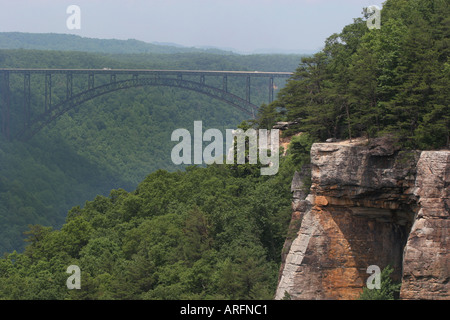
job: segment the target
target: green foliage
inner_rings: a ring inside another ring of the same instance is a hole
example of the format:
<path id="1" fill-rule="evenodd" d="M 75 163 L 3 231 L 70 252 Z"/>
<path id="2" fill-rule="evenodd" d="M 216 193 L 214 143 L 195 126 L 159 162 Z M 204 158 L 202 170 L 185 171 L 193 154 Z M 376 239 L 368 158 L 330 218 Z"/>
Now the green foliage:
<path id="1" fill-rule="evenodd" d="M 292 160 L 298 171 L 303 165 L 310 163 L 310 152 L 312 144 L 315 142 L 313 137 L 307 133 L 303 133 L 292 137 L 290 142 L 288 151 L 288 155 Z"/>
<path id="2" fill-rule="evenodd" d="M 300 119 L 299 130 L 310 133 L 313 137 L 322 140 L 332 137 L 345 139 L 360 136 L 371 137 L 388 134 L 397 136 L 405 147 L 427 149 L 440 148 L 449 146 L 450 136 L 450 119 L 449 96 L 450 79 L 448 71 L 449 51 L 449 21 L 450 12 L 448 1 L 437 0 L 429 1 L 409 1 L 387 0 L 383 6 L 381 29 L 368 30 L 364 19 L 356 19 L 339 33 L 328 38 L 322 51 L 311 57 L 304 58 L 294 75 L 286 86 L 280 93 L 277 105 L 288 120 Z"/>
<path id="3" fill-rule="evenodd" d="M 389 275 L 393 272 L 393 268 L 390 266 L 386 266 L 381 272 L 381 282 L 380 289 L 369 289 L 365 287 L 358 300 L 391 300 L 398 299 L 399 294 L 401 285 L 401 283 L 394 283 Z"/>
<path id="4" fill-rule="evenodd" d="M 280 117 L 278 112 L 276 102 L 272 102 L 272 103 L 265 105 L 267 104 L 262 104 L 259 108 L 258 112 L 255 119 L 251 122 L 260 129 L 271 129 L 272 127 L 278 119 Z"/>
<path id="5" fill-rule="evenodd" d="M 169 54 L 195 52 L 204 52 L 226 54 L 231 54 L 231 52 L 224 51 L 216 49 L 201 49 L 148 43 L 132 39 L 125 40 L 109 39 L 102 39 L 84 38 L 76 35 L 48 33 L 31 33 L 9 32 L 2 32 L 0 35 L 0 48 L 5 49 L 16 49 L 20 48 L 29 49 L 47 50 L 70 51 L 100 52 L 105 53 L 152 53 Z"/>
<path id="6" fill-rule="evenodd" d="M 151 174 L 132 192 L 113 190 L 108 197 L 98 196 L 92 201 L 87 202 L 83 208 L 75 207 L 68 213 L 65 223 L 60 230 L 34 225 L 27 232 L 27 245 L 24 252 L 8 254 L 0 261 L 0 299 L 271 299 L 276 286 L 281 251 L 290 215 L 290 193 L 287 185 L 280 184 L 277 176 L 249 176 L 237 177 L 231 168 L 224 165 L 212 165 L 205 168 L 189 167 L 186 171 L 170 172 L 159 170 Z M 64 272 L 70 264 L 77 264 L 81 270 L 81 290 L 68 290 L 64 285 L 69 275 Z"/>
<path id="7" fill-rule="evenodd" d="M 20 233 L 26 231 L 27 244 L 22 253 L 14 251 L 0 259 L 0 299 L 271 299 L 276 286 L 281 252 L 290 216 L 290 184 L 293 172 L 308 164 L 311 143 L 331 137 L 342 138 L 388 134 L 398 136 L 406 147 L 441 148 L 449 145 L 450 112 L 448 93 L 450 77 L 448 1 L 387 0 L 384 5 L 381 30 L 368 30 L 363 19 L 356 19 L 339 33 L 328 38 L 322 51 L 310 57 L 303 57 L 295 73 L 274 102 L 261 107 L 254 121 L 242 122 L 245 116 L 227 106 L 195 93 L 166 88 L 136 88 L 97 98 L 66 114 L 28 143 L 0 141 L 0 252 L 22 249 Z M 211 165 L 204 168 L 193 166 L 179 172 L 170 163 L 170 133 L 177 128 L 190 128 L 199 115 L 204 119 L 204 129 L 234 127 L 238 122 L 244 131 L 250 127 L 269 128 L 278 120 L 295 120 L 300 122 L 294 129 L 305 133 L 293 137 L 287 156 L 280 159 L 280 168 L 277 176 L 259 176 L 259 165 Z M 197 52 L 166 54 L 97 54 L 27 50 L 0 50 L 0 66 L 5 67 L 198 69 L 233 70 L 290 71 L 300 57 L 222 55 Z M 364 290 L 360 299 L 393 299 L 399 287 L 390 280 L 391 268 L 382 271 L 382 290 Z M 65 285 L 67 277 L 66 268 L 72 264 L 79 265 L 82 271 L 82 290 L 68 290 Z M 20 91 L 14 89 L 11 94 L 13 119 L 20 119 L 21 109 Z M 107 52 L 125 52 L 122 44 L 143 52 L 142 43 L 104 43 L 115 48 Z M 244 83 L 229 84 L 229 90 L 243 93 Z M 55 102 L 64 95 L 64 86 L 55 87 Z M 84 81 L 74 77 L 74 89 L 82 90 Z M 262 105 L 267 97 L 260 91 L 254 102 Z M 20 88 L 22 79 L 12 76 L 10 84 Z M 12 127 L 16 132 L 20 129 L 18 120 Z M 84 199 L 92 199 L 94 194 L 100 195 L 80 206 Z M 36 83 L 31 90 L 43 90 Z"/>
<path id="8" fill-rule="evenodd" d="M 129 89 L 111 93 L 87 102 L 65 114 L 25 144 L 19 141 L 7 142 L 0 136 L 0 253 L 24 249 L 22 234 L 29 224 L 50 225 L 59 229 L 64 222 L 66 211 L 97 195 L 108 195 L 111 189 L 133 190 L 146 175 L 158 169 L 173 171 L 181 168 L 173 165 L 170 158 L 171 150 L 175 144 L 171 142 L 171 132 L 178 128 L 188 128 L 192 132 L 193 121 L 203 119 L 204 130 L 212 127 L 220 129 L 233 128 L 248 116 L 224 103 L 198 93 L 174 88 L 147 87 Z M 291 71 L 298 62 L 299 56 L 269 55 L 254 55 L 250 56 L 214 54 L 205 52 L 184 52 L 169 54 L 112 54 L 114 46 L 124 52 L 138 43 L 106 41 L 89 39 L 91 49 L 102 47 L 108 54 L 68 51 L 0 50 L 0 66 L 7 68 L 118 68 L 234 70 Z M 23 79 L 16 75 L 10 75 L 11 98 L 12 135 L 21 130 L 23 103 L 22 99 Z M 34 116 L 42 109 L 44 85 L 37 77 L 31 76 L 31 111 Z M 52 48 L 60 48 L 67 39 L 79 38 L 75 36 L 42 35 L 43 39 L 34 42 Z M 28 42 L 34 35 L 0 33 L 0 44 L 8 48 L 14 47 L 15 39 L 22 36 L 20 43 Z M 65 97 L 65 80 L 54 74 L 52 98 L 54 103 Z M 244 89 L 245 78 L 227 82 L 229 91 L 245 96 Z M 73 93 L 81 92 L 86 84 L 86 78 L 73 76 Z M 252 101 L 257 104 L 267 100 L 267 91 L 258 90 L 252 91 Z M 265 80 L 255 79 L 251 86 L 268 88 Z M 222 79 L 208 77 L 207 82 L 220 87 Z M 127 205 L 137 210 L 140 204 L 128 199 Z M 98 84 L 109 80 L 100 76 L 95 78 Z M 80 44 L 76 50 L 88 50 Z M 1 42 L 5 37 L 13 42 Z M 112 45 L 101 47 L 107 42 Z"/>

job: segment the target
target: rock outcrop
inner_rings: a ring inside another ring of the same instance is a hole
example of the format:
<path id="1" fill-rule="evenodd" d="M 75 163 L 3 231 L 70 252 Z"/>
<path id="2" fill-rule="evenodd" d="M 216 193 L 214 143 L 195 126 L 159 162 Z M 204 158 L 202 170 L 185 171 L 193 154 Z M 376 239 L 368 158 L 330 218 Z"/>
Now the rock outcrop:
<path id="1" fill-rule="evenodd" d="M 403 276 L 400 297 L 404 299 L 450 299 L 450 258 L 449 249 L 450 243 L 448 239 L 450 226 L 450 151 L 423 151 L 417 166 L 417 176 L 414 194 L 416 195 L 419 206 L 404 252 L 403 267 Z"/>
<path id="2" fill-rule="evenodd" d="M 311 185 L 309 196 L 302 192 L 301 174 L 297 173 L 293 180 L 292 189 L 294 193 L 290 231 L 284 247 L 276 299 L 283 299 L 287 293 L 291 299 L 358 299 L 369 275 L 366 268 L 374 264 L 382 269 L 388 265 L 394 268 L 392 276 L 396 281 L 402 281 L 401 299 L 447 299 L 449 294 L 449 260 L 447 238 L 449 211 L 450 151 L 401 151 L 390 140 L 382 139 L 369 142 L 363 141 L 313 144 L 311 151 Z"/>

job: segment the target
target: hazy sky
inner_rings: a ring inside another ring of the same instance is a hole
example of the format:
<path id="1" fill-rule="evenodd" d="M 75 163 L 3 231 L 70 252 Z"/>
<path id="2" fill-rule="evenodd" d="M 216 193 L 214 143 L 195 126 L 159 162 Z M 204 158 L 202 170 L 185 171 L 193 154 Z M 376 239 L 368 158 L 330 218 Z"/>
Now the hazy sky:
<path id="1" fill-rule="evenodd" d="M 95 38 L 136 39 L 148 42 L 168 42 L 188 46 L 213 46 L 223 48 L 231 48 L 241 52 L 251 52 L 264 49 L 281 52 L 291 51 L 299 53 L 317 51 L 322 47 L 325 39 L 333 33 L 341 31 L 344 26 L 352 22 L 354 18 L 361 17 L 362 8 L 372 5 L 382 6 L 383 1 L 379 0 L 69 0 L 0 0 L 0 32 L 11 31 L 46 33 L 66 33 Z M 70 15 L 66 12 L 68 5 L 78 5 L 81 10 L 81 29 L 69 30 L 65 24 Z"/>

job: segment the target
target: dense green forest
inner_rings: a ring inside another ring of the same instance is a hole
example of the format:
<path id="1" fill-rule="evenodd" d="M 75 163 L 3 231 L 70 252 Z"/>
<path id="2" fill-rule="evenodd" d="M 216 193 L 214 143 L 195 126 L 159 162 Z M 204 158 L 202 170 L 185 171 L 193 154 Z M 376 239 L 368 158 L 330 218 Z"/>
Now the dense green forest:
<path id="1" fill-rule="evenodd" d="M 0 137 L 0 252 L 22 251 L 25 244 L 22 233 L 28 229 L 27 224 L 39 224 L 60 227 L 63 223 L 67 211 L 75 205 L 80 205 L 97 194 L 108 195 L 111 189 L 120 188 L 131 191 L 150 173 L 158 169 L 175 170 L 180 169 L 170 161 L 170 151 L 174 144 L 170 140 L 171 132 L 178 128 L 191 128 L 195 120 L 202 120 L 205 128 L 234 128 L 249 116 L 222 102 L 194 92 L 174 88 L 146 87 L 123 90 L 100 97 L 85 103 L 77 109 L 67 113 L 26 143 L 15 141 L 11 143 Z M 118 68 L 232 70 L 254 70 L 269 71 L 273 67 L 283 71 L 294 70 L 301 56 L 285 55 L 232 56 L 204 53 L 160 54 L 106 54 L 96 53 L 8 49 L 0 51 L 0 66 L 19 68 Z M 12 75 L 10 79 L 12 94 L 11 116 L 14 120 L 12 131 L 18 132 L 22 113 L 22 77 Z M 43 102 L 43 80 L 31 77 L 32 111 L 37 113 Z M 267 101 L 267 90 L 254 90 L 252 97 L 255 101 Z M 58 90 L 64 94 L 64 81 L 55 78 L 54 100 L 58 99 Z M 243 91 L 242 82 L 229 80 L 229 91 Z M 87 81 L 74 77 L 74 92 L 81 90 Z"/>
<path id="2" fill-rule="evenodd" d="M 137 89 L 93 101 L 77 111 L 67 114 L 28 143 L 9 143 L 1 140 L 0 225 L 19 225 L 29 221 L 25 251 L 8 253 L 0 261 L 0 299 L 271 299 L 275 291 L 282 249 L 290 217 L 290 184 L 293 173 L 309 161 L 309 149 L 312 143 L 332 137 L 343 139 L 365 136 L 370 138 L 387 134 L 398 137 L 405 148 L 435 149 L 449 147 L 450 112 L 448 93 L 450 79 L 449 40 L 450 13 L 447 0 L 387 0 L 383 5 L 381 29 L 368 30 L 365 15 L 327 39 L 323 50 L 310 57 L 297 58 L 295 74 L 280 91 L 276 100 L 268 105 L 260 96 L 261 108 L 255 120 L 242 122 L 247 117 L 214 101 L 214 109 L 207 108 L 213 103 L 195 94 L 157 88 Z M 301 131 L 302 135 L 294 137 L 286 156 L 282 157 L 278 175 L 260 177 L 258 165 L 213 165 L 202 167 L 172 168 L 167 159 L 172 147 L 157 141 L 170 141 L 163 134 L 164 130 L 191 125 L 201 117 L 208 127 L 241 127 L 269 128 L 277 121 L 299 121 L 298 125 L 286 131 L 285 135 Z M 179 61 L 179 68 L 292 71 L 276 67 L 282 57 L 223 55 L 192 53 L 168 55 L 108 55 L 87 53 L 16 50 L 5 50 L 0 53 L 0 62 L 5 66 L 99 66 L 103 67 L 168 66 Z M 68 290 L 66 285 L 68 265 L 79 265 L 82 273 L 81 290 Z M 66 214 L 51 204 L 76 201 Z M 92 192 L 109 186 L 113 190 L 95 197 Z M 61 228 L 54 227 L 58 222 L 56 216 L 66 218 Z M 4 236 L 1 232 L 4 243 L 14 236 Z"/>
<path id="3" fill-rule="evenodd" d="M 332 35 L 327 39 L 323 50 L 310 57 L 303 58 L 292 79 L 279 95 L 274 103 L 265 107 L 260 122 L 270 126 L 277 119 L 290 120 L 299 120 L 299 125 L 291 129 L 295 131 L 308 131 L 315 139 L 323 140 L 333 137 L 342 139 L 362 136 L 371 137 L 388 134 L 397 138 L 405 148 L 431 149 L 450 146 L 450 110 L 449 106 L 450 70 L 450 12 L 448 0 L 418 1 L 395 0 L 385 2 L 382 8 L 380 29 L 368 29 L 365 19 L 359 18 L 338 33 Z"/>
<path id="4" fill-rule="evenodd" d="M 83 208 L 75 207 L 69 211 L 65 225 L 58 231 L 49 227 L 33 226 L 28 233 L 28 244 L 23 254 L 13 253 L 0 260 L 0 298 L 25 299 L 271 299 L 276 286 L 280 255 L 290 217 L 290 184 L 292 169 L 292 162 L 274 178 L 260 176 L 258 167 L 249 166 L 244 170 L 231 165 L 214 165 L 207 168 L 191 167 L 186 170 L 172 173 L 162 170 L 152 173 L 132 192 L 127 192 L 122 189 L 113 190 L 108 197 L 99 196 L 85 204 Z M 81 290 L 67 290 L 65 281 L 68 277 L 65 269 L 72 264 L 79 265 L 83 273 Z"/>
<path id="5" fill-rule="evenodd" d="M 68 210 L 75 205 L 82 205 L 97 194 L 108 195 L 111 189 L 120 188 L 131 191 L 150 173 L 158 169 L 174 170 L 181 169 L 171 163 L 170 155 L 173 144 L 170 138 L 172 131 L 178 128 L 192 128 L 194 120 L 202 120 L 205 131 L 209 126 L 220 129 L 233 128 L 249 116 L 224 103 L 198 93 L 175 88 L 143 87 L 118 91 L 87 102 L 78 108 L 64 115 L 26 143 L 18 141 L 8 142 L 0 137 L 0 252 L 22 251 L 25 244 L 22 233 L 28 229 L 28 224 L 42 224 L 61 228 Z M 294 71 L 301 56 L 282 55 L 268 56 L 238 56 L 234 57 L 205 53 L 163 54 L 106 54 L 94 53 L 8 49 L 0 51 L 0 66 L 20 68 L 124 68 L 216 70 L 254 70 L 269 71 L 272 67 Z M 21 129 L 23 79 L 19 76 L 10 75 L 12 102 L 11 113 L 13 134 Z M 42 79 L 31 77 L 32 111 L 36 113 L 42 109 L 44 88 Z M 54 77 L 53 101 L 64 95 L 64 81 Z M 255 88 L 251 97 L 256 102 L 267 101 L 268 91 L 262 89 L 258 92 L 258 83 L 254 80 Z M 229 90 L 242 95 L 242 82 L 229 80 Z M 74 77 L 74 92 L 81 91 L 87 80 Z"/>

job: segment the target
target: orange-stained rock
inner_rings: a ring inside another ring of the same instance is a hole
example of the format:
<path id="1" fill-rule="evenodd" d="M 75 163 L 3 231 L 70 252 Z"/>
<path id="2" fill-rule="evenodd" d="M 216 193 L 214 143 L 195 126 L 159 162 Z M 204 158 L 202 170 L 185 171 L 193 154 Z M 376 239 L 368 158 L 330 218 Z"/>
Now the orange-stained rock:
<path id="1" fill-rule="evenodd" d="M 315 199 L 314 205 L 321 206 L 326 206 L 328 205 L 328 201 L 326 197 L 322 196 L 317 196 Z"/>
<path id="2" fill-rule="evenodd" d="M 303 200 L 295 199 L 295 212 L 290 228 L 290 238 L 286 240 L 276 295 L 275 299 L 282 299 L 287 291 L 292 299 L 357 299 L 366 283 L 368 277 L 367 268 L 371 265 L 377 265 L 382 269 L 390 264 L 394 268 L 393 279 L 399 282 L 403 279 L 401 298 L 440 299 L 449 299 L 449 271 L 448 240 L 449 219 L 450 151 L 430 152 L 404 152 L 388 145 L 385 140 L 383 146 L 356 144 L 316 143 L 311 150 L 311 176 L 312 184 L 309 195 Z M 430 172 L 434 172 L 434 177 L 430 178 Z M 402 264 L 405 268 L 402 277 Z"/>

